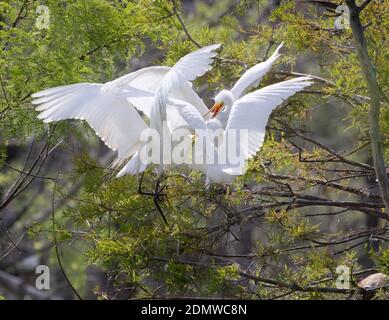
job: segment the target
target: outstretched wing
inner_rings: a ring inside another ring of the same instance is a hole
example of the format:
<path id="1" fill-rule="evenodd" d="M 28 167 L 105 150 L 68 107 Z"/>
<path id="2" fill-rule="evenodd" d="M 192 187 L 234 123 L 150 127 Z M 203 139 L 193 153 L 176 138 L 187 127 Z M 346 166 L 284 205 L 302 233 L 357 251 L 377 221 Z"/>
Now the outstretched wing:
<path id="1" fill-rule="evenodd" d="M 167 116 L 169 104 L 169 95 L 171 94 L 183 99 L 188 100 L 199 106 L 199 109 L 206 107 L 198 96 L 193 91 L 189 82 L 206 73 L 212 66 L 213 59 L 217 54 L 215 51 L 221 46 L 218 44 L 202 48 L 190 53 L 179 60 L 174 66 L 170 68 L 161 81 L 159 86 L 155 93 L 150 112 L 150 127 L 161 133 L 163 132 L 163 123 L 167 120 L 174 126 L 179 126 L 180 121 L 176 122 L 180 118 L 174 106 L 170 105 L 171 110 L 169 116 L 174 117 L 168 120 Z M 147 169 L 145 165 L 141 166 L 139 162 L 140 158 L 137 157 L 129 162 L 119 173 L 120 176 L 130 173 L 132 174 L 141 172 Z M 159 142 L 162 146 L 163 135 L 160 135 L 160 141 L 153 141 L 154 144 Z M 151 146 L 147 145 L 147 148 L 154 148 Z"/>
<path id="2" fill-rule="evenodd" d="M 263 77 L 271 68 L 276 59 L 280 56 L 279 51 L 282 48 L 283 44 L 282 42 L 277 48 L 273 54 L 265 61 L 254 66 L 246 71 L 242 76 L 235 84 L 231 90 L 233 94 L 235 101 L 239 99 L 248 89 L 258 86 L 259 83 Z"/>
<path id="3" fill-rule="evenodd" d="M 147 67 L 123 76 L 113 81 L 106 84 L 105 86 L 109 86 L 111 90 L 120 92 L 124 95 L 133 88 L 136 88 L 141 90 L 150 92 L 150 96 L 133 96 L 127 95 L 127 100 L 139 110 L 143 112 L 146 116 L 150 118 L 152 105 L 154 101 L 154 94 L 160 86 L 163 79 L 171 69 L 170 67 L 160 66 L 154 66 L 150 67 Z M 190 103 L 194 106 L 202 113 L 208 112 L 208 110 L 203 101 L 192 88 L 192 84 L 189 81 L 181 83 L 180 88 L 172 88 L 170 96 Z"/>
<path id="4" fill-rule="evenodd" d="M 148 117 L 150 117 L 151 109 L 154 99 L 154 94 L 159 87 L 162 80 L 169 71 L 171 67 L 157 66 L 153 66 L 151 67 L 147 67 L 125 75 L 119 78 L 105 84 L 107 91 L 110 91 L 127 98 L 128 101 L 139 110 L 143 112 Z M 150 95 L 132 95 L 131 92 L 134 88 L 148 92 Z"/>
<path id="5" fill-rule="evenodd" d="M 216 50 L 220 47 L 220 44 L 215 44 L 213 45 L 207 46 L 190 53 L 180 59 L 169 71 L 164 78 L 162 84 L 161 89 L 166 98 L 169 92 L 174 88 L 179 88 L 182 84 L 187 82 L 192 81 L 198 77 L 203 75 L 212 68 L 213 59 L 217 54 Z"/>
<path id="6" fill-rule="evenodd" d="M 105 143 L 109 147 L 113 150 L 117 151 L 119 159 L 125 158 L 134 153 L 139 146 L 139 136 L 141 131 L 146 128 L 145 122 L 136 110 L 130 105 L 126 99 L 120 96 L 116 96 L 106 91 L 106 87 L 102 84 L 88 83 L 80 83 L 45 90 L 31 95 L 35 99 L 31 102 L 38 105 L 35 109 L 41 113 L 37 117 L 48 123 L 68 119 L 75 119 L 84 120 L 93 128 L 96 133 Z M 145 92 L 135 89 L 129 93 L 133 96 L 142 96 Z"/>
<path id="7" fill-rule="evenodd" d="M 300 91 L 304 88 L 312 84 L 310 77 L 300 77 L 294 79 L 281 82 L 262 88 L 246 95 L 234 103 L 226 128 L 226 133 L 230 130 L 236 130 L 238 136 L 242 129 L 246 131 L 246 136 L 242 139 L 237 141 L 236 146 L 242 160 L 245 161 L 251 158 L 259 149 L 264 141 L 265 133 L 265 129 L 270 115 L 273 110 L 285 100 L 289 97 Z M 238 174 L 241 169 L 237 167 L 223 170 L 231 174 Z M 229 140 L 228 134 L 225 138 L 227 145 L 231 145 L 235 142 Z M 232 173 L 237 170 L 237 172 Z"/>
<path id="8" fill-rule="evenodd" d="M 213 59 L 217 54 L 216 50 L 220 47 L 220 44 L 215 44 L 197 50 L 188 54 L 179 60 L 169 71 L 162 80 L 160 88 L 157 91 L 155 97 L 155 103 L 152 108 L 151 123 L 151 127 L 157 127 L 161 122 L 166 120 L 166 106 L 169 94 L 174 90 L 179 90 L 184 85 L 198 77 L 203 75 L 212 68 Z"/>

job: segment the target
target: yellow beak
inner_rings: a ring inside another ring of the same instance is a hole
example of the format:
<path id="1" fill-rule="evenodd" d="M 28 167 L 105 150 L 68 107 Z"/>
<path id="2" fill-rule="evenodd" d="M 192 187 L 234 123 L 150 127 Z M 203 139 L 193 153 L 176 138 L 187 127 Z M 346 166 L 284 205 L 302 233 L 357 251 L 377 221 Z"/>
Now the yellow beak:
<path id="1" fill-rule="evenodd" d="M 223 103 L 215 103 L 211 108 L 204 116 L 204 118 L 210 113 L 212 113 L 212 118 L 216 117 L 219 112 L 223 109 Z"/>

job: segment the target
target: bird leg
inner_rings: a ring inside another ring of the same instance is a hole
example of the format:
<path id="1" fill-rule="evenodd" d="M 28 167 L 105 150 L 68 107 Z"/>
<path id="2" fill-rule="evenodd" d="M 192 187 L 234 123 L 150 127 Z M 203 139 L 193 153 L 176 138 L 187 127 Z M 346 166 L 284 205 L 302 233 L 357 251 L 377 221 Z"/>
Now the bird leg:
<path id="1" fill-rule="evenodd" d="M 161 197 L 165 197 L 167 196 L 166 193 L 163 193 L 164 188 L 165 190 L 166 185 L 164 185 L 161 187 L 160 188 L 160 183 L 162 176 L 158 178 L 155 187 L 154 194 L 153 198 L 154 204 L 157 210 L 161 216 L 167 226 L 168 226 L 168 223 L 166 218 L 160 206 L 160 201 L 161 203 L 162 199 Z"/>
<path id="2" fill-rule="evenodd" d="M 148 192 L 143 191 L 142 188 L 143 181 L 145 172 L 142 172 L 139 183 L 138 189 L 138 193 L 141 195 L 154 196 L 154 193 Z"/>
<path id="3" fill-rule="evenodd" d="M 163 198 L 167 199 L 167 194 L 163 192 L 167 186 L 165 185 L 161 186 L 161 184 L 162 176 L 157 179 L 156 184 L 154 190 L 154 192 L 147 192 L 142 190 L 142 186 L 144 177 L 144 171 L 141 175 L 138 188 L 138 193 L 142 195 L 151 196 L 153 197 L 153 201 L 156 209 L 161 216 L 165 224 L 168 225 L 168 223 L 160 205 L 160 202 L 164 201 L 163 200 Z"/>

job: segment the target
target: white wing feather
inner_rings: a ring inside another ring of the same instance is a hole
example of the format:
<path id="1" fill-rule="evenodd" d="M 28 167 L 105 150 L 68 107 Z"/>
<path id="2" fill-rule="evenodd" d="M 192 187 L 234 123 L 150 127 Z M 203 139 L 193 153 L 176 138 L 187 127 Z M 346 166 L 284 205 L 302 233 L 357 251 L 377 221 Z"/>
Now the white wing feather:
<path id="1" fill-rule="evenodd" d="M 213 58 L 218 54 L 214 51 L 221 46 L 217 44 L 202 48 L 190 53 L 179 60 L 174 66 L 170 68 L 161 81 L 159 87 L 156 91 L 154 97 L 150 112 L 150 127 L 157 130 L 159 133 L 163 133 L 163 124 L 167 119 L 167 114 L 175 118 L 178 114 L 172 105 L 169 112 L 169 96 L 170 94 L 190 100 L 200 109 L 207 110 L 203 102 L 193 91 L 189 82 L 202 75 L 212 68 Z M 120 176 L 130 173 L 138 173 L 144 171 L 147 167 L 138 165 L 139 159 L 135 159 L 127 164 L 119 173 Z M 171 126 L 178 126 L 181 124 L 171 122 Z M 152 146 L 147 145 L 147 148 L 152 148 Z M 162 140 L 160 142 L 162 146 Z"/>
<path id="2" fill-rule="evenodd" d="M 168 95 L 172 98 L 187 102 L 195 107 L 202 115 L 208 112 L 208 108 L 207 107 L 203 101 L 195 91 L 193 90 L 191 81 L 190 82 L 184 83 L 181 87 L 177 88 L 173 88 L 170 95 Z"/>
<path id="3" fill-rule="evenodd" d="M 112 149 L 118 151 L 118 160 L 124 159 L 133 154 L 142 147 L 139 138 L 141 131 L 147 128 L 143 119 L 129 102 L 145 113 L 151 120 L 152 128 L 159 120 L 165 120 L 168 97 L 169 92 L 179 98 L 186 99 L 202 112 L 206 113 L 207 109 L 200 97 L 194 92 L 189 82 L 202 75 L 210 69 L 214 58 L 217 54 L 214 50 L 218 49 L 221 45 L 212 45 L 195 51 L 180 59 L 172 68 L 164 67 L 151 67 L 142 69 L 119 78 L 105 84 L 82 83 L 47 89 L 32 95 L 35 99 L 32 103 L 40 105 L 35 109 L 41 113 L 37 116 L 46 123 L 67 119 L 78 119 L 87 121 L 101 139 Z M 139 157 L 137 156 L 123 168 L 120 175 L 144 171 L 146 166 L 139 165 Z M 170 107 L 172 116 L 178 115 L 177 109 Z"/>
<path id="4" fill-rule="evenodd" d="M 118 178 L 128 174 L 132 175 L 136 175 L 137 174 L 145 171 L 147 167 L 147 164 L 145 164 L 141 161 L 140 156 L 140 151 L 137 151 L 127 163 L 119 172 L 117 175 Z"/>
<path id="5" fill-rule="evenodd" d="M 171 102 L 174 106 L 178 112 L 179 114 L 185 121 L 189 126 L 195 130 L 197 129 L 204 130 L 207 128 L 206 123 L 203 117 L 200 113 L 198 109 L 194 106 L 186 101 L 179 100 L 175 99 L 170 99 Z"/>
<path id="6" fill-rule="evenodd" d="M 169 92 L 174 88 L 179 88 L 184 83 L 195 80 L 198 77 L 203 75 L 212 68 L 213 59 L 217 54 L 216 50 L 220 47 L 220 43 L 204 47 L 188 54 L 179 60 L 169 71 L 164 78 L 161 88 L 166 98 Z"/>
<path id="7" fill-rule="evenodd" d="M 246 95 L 234 103 L 226 129 L 226 131 L 233 129 L 237 130 L 244 129 L 248 129 L 248 140 L 237 145 L 244 162 L 255 155 L 263 143 L 265 135 L 265 129 L 271 112 L 286 99 L 308 86 L 312 84 L 310 77 L 301 77 L 281 82 L 262 88 Z M 239 171 L 243 168 L 230 168 L 222 171 L 232 174 L 240 174 Z M 226 143 L 228 143 L 228 137 L 226 137 Z"/>
<path id="8" fill-rule="evenodd" d="M 167 73 L 164 77 L 158 90 L 156 91 L 155 96 L 154 103 L 151 109 L 151 127 L 160 130 L 161 123 L 166 120 L 166 112 L 169 94 L 173 91 L 176 92 L 180 90 L 185 90 L 185 86 L 188 82 L 192 81 L 198 77 L 203 75 L 212 68 L 213 59 L 217 54 L 216 50 L 220 47 L 220 44 L 216 44 L 207 46 L 190 53 L 180 59 Z M 188 92 L 184 93 L 184 97 L 188 99 Z M 192 93 L 192 100 L 194 97 Z"/>
<path id="9" fill-rule="evenodd" d="M 146 124 L 138 113 L 128 102 L 125 98 L 114 96 L 105 91 L 104 85 L 89 83 L 80 83 L 66 86 L 48 89 L 34 94 L 31 96 L 36 99 L 31 102 L 40 105 L 35 109 L 42 112 L 37 117 L 48 123 L 68 119 L 73 119 L 86 120 L 96 133 L 106 144 L 111 149 L 117 151 L 119 159 L 127 157 L 136 151 L 139 146 L 139 135 L 142 130 L 146 128 Z"/>
<path id="10" fill-rule="evenodd" d="M 277 48 L 273 54 L 265 61 L 254 66 L 246 71 L 242 76 L 235 84 L 231 90 L 233 94 L 235 100 L 238 100 L 243 94 L 245 92 L 249 89 L 257 86 L 263 77 L 271 68 L 276 59 L 280 56 L 279 51 L 282 48 L 283 44 L 282 42 Z"/>
<path id="11" fill-rule="evenodd" d="M 139 110 L 143 112 L 149 119 L 151 115 L 151 110 L 154 100 L 154 94 L 161 85 L 161 83 L 164 78 L 171 69 L 170 67 L 160 66 L 153 66 L 151 67 L 147 67 L 123 76 L 104 85 L 110 88 L 110 90 L 122 95 L 126 96 L 126 92 L 135 88 L 141 90 L 150 92 L 150 95 L 135 96 L 127 94 L 127 100 Z M 192 104 L 201 112 L 207 112 L 208 110 L 203 101 L 193 89 L 190 82 L 183 82 L 179 88 L 172 88 L 170 96 L 179 99 L 186 101 Z"/>
<path id="12" fill-rule="evenodd" d="M 145 68 L 124 76 L 113 81 L 112 84 L 121 89 L 132 88 L 136 88 L 154 93 L 160 86 L 163 79 L 171 69 L 171 67 L 159 66 Z M 207 112 L 208 110 L 203 101 L 192 88 L 192 84 L 189 81 L 194 79 L 190 79 L 186 82 L 182 82 L 179 88 L 171 88 L 171 97 L 189 102 L 197 108 L 201 112 Z M 151 107 L 154 101 L 154 95 L 147 97 L 128 97 L 128 100 L 138 109 L 145 113 L 149 118 L 151 113 Z M 180 61 L 195 53 L 195 51 L 179 61 L 174 67 L 176 71 L 173 70 L 171 74 L 181 69 L 181 65 Z"/>
<path id="13" fill-rule="evenodd" d="M 165 76 L 171 68 L 163 66 L 154 66 L 150 67 L 147 67 L 123 76 L 109 83 L 109 86 L 115 91 L 119 91 L 126 96 L 126 91 L 135 88 L 146 91 L 150 92 L 151 94 L 147 96 L 146 95 L 140 96 L 127 95 L 127 100 L 139 110 L 143 112 L 147 117 L 150 117 L 152 103 L 153 105 L 155 91 L 159 88 L 161 82 Z"/>

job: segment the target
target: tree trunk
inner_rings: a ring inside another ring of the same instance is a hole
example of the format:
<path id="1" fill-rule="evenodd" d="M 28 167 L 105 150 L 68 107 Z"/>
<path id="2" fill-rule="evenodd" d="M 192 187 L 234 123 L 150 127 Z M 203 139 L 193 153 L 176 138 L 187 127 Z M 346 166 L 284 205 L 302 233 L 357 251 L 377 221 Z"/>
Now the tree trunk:
<path id="1" fill-rule="evenodd" d="M 355 0 L 345 0 L 349 9 L 350 19 L 350 25 L 357 44 L 357 48 L 360 62 L 367 84 L 370 97 L 369 124 L 369 130 L 371 143 L 372 153 L 376 175 L 380 189 L 381 195 L 386 208 L 387 215 L 389 215 L 389 182 L 386 173 L 384 159 L 382 138 L 379 123 L 380 113 L 381 93 L 378 85 L 374 68 L 369 58 L 367 46 L 359 15 L 360 13 L 360 8 L 356 5 Z"/>

